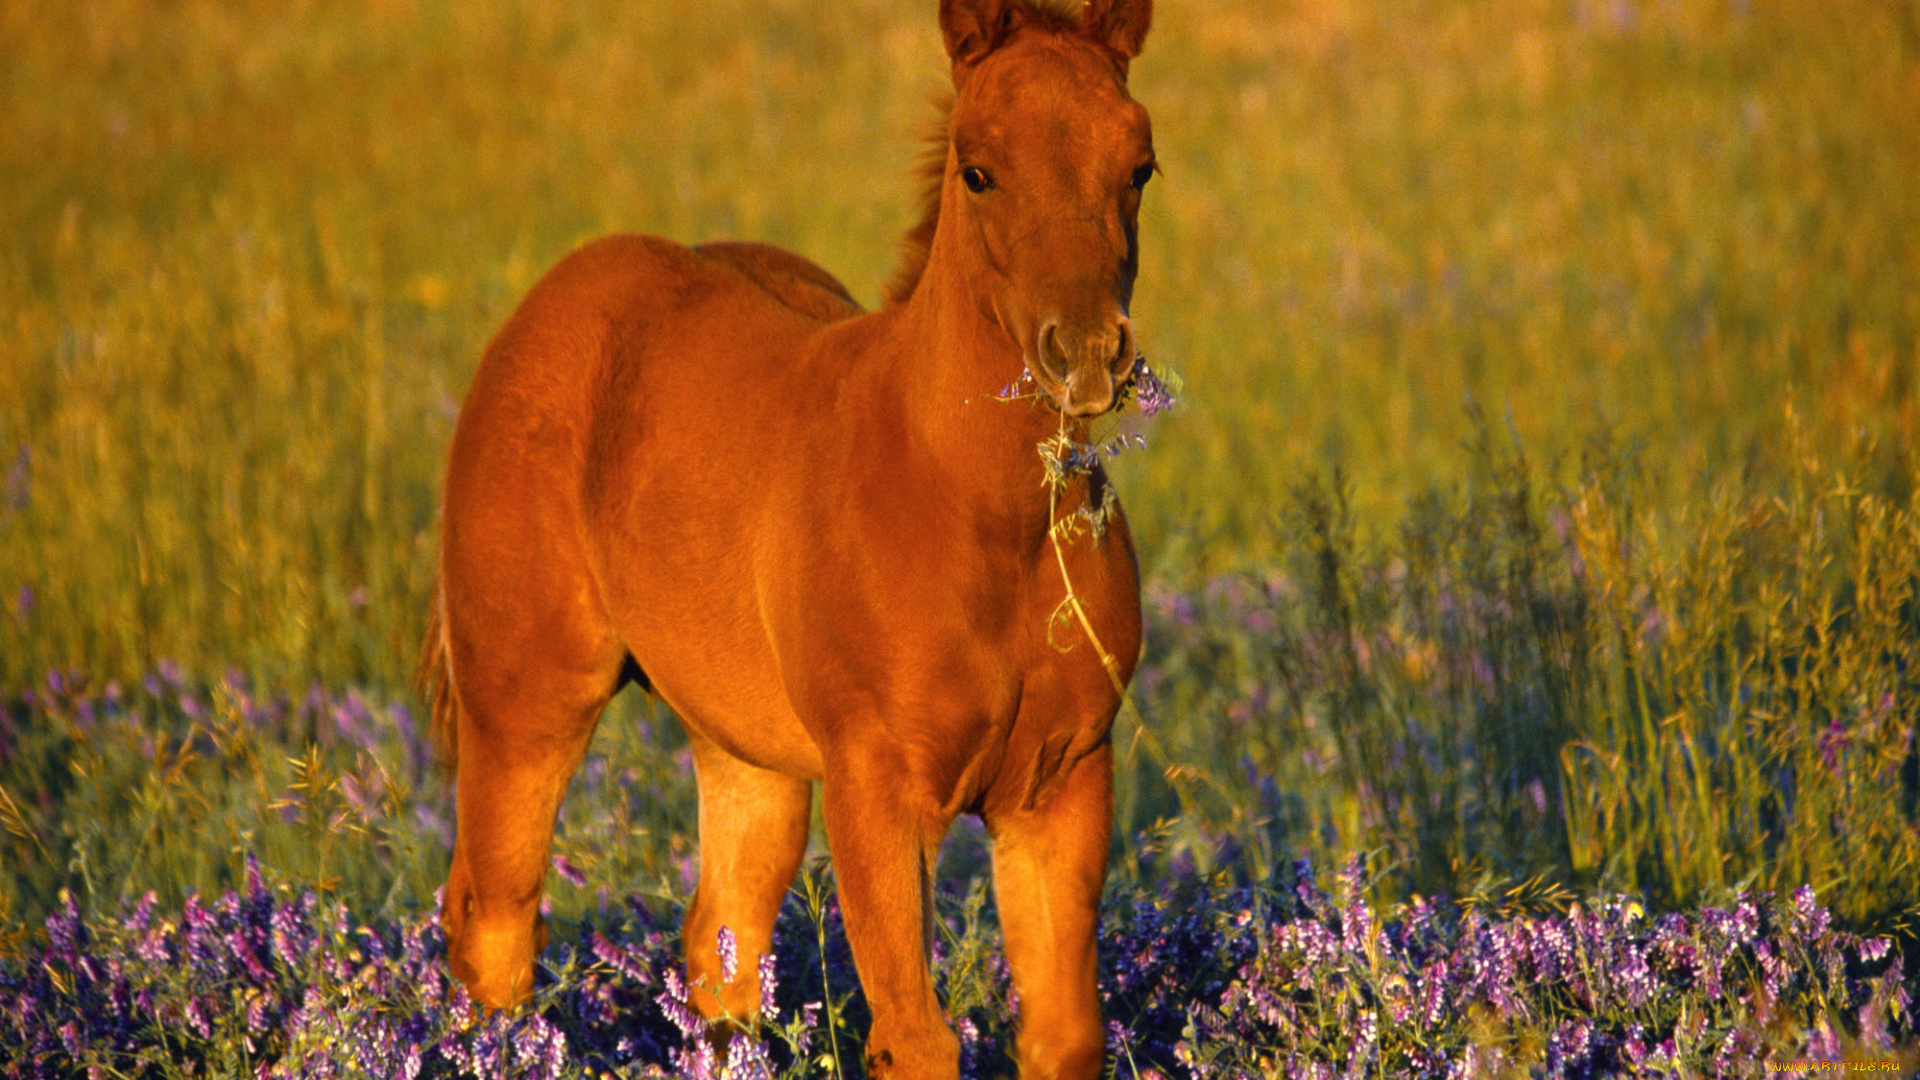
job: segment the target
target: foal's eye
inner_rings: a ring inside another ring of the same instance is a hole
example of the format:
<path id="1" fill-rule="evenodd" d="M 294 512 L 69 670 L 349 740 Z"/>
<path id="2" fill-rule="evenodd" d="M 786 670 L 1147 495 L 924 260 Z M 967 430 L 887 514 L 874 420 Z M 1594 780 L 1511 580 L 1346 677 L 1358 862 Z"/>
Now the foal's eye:
<path id="1" fill-rule="evenodd" d="M 976 194 L 980 194 L 993 187 L 993 178 L 984 170 L 977 167 L 969 167 L 962 170 L 961 177 L 963 182 L 970 191 Z"/>
<path id="2" fill-rule="evenodd" d="M 1156 164 L 1148 163 L 1136 168 L 1131 175 L 1131 185 L 1135 190 L 1143 189 L 1157 170 Z"/>

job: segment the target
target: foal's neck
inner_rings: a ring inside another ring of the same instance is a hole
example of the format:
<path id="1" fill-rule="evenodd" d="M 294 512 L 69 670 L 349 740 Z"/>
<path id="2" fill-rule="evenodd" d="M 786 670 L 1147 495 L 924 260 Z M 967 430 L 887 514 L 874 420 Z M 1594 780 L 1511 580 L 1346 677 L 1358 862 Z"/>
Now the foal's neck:
<path id="1" fill-rule="evenodd" d="M 1062 431 L 1060 413 L 1034 397 L 1034 383 L 1021 380 L 1026 367 L 1022 348 L 967 287 L 962 277 L 935 258 L 913 294 L 899 310 L 895 330 L 905 338 L 897 354 L 907 360 L 901 383 L 908 397 L 907 414 L 921 448 L 937 462 L 947 490 L 938 495 L 986 523 L 1015 534 L 1007 539 L 1037 549 L 1053 517 L 1074 513 L 1087 498 L 1087 481 L 1078 477 L 1055 494 L 1048 490 L 1039 447 Z M 1066 420 L 1064 430 L 1075 442 L 1087 441 L 1087 420 Z"/>

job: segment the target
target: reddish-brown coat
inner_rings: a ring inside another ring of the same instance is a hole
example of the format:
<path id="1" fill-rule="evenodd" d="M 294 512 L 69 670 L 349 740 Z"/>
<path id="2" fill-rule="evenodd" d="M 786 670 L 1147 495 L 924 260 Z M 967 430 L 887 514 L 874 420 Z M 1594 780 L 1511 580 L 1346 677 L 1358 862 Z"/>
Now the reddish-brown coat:
<path id="1" fill-rule="evenodd" d="M 996 890 L 1022 1013 L 1022 1075 L 1095 1077 L 1104 1039 L 1094 987 L 1094 923 L 1111 833 L 1113 682 L 1078 626 L 1052 627 L 1067 588 L 1048 540 L 1050 523 L 1079 511 L 1104 476 L 1075 480 L 1051 507 L 1036 447 L 1062 427 L 1083 439 L 1089 419 L 1110 408 L 1134 356 L 1126 312 L 1134 276 L 1139 185 L 1153 160 L 1145 114 L 1125 93 L 1125 73 L 1150 20 L 1150 0 L 1089 0 L 1080 19 L 1005 0 L 941 0 L 956 86 L 939 194 L 889 306 L 864 314 L 831 276 L 799 257 L 754 243 L 686 248 L 656 237 L 612 236 L 573 252 L 539 282 L 486 350 L 456 428 L 446 480 L 439 589 L 423 668 L 441 684 L 435 718 L 457 753 L 458 836 L 443 909 L 453 970 L 491 1007 L 524 1001 L 544 934 L 537 914 L 556 809 L 607 699 L 637 678 L 684 719 L 699 776 L 702 865 L 684 934 L 699 1007 L 748 1016 L 758 1004 L 754 966 L 806 845 L 811 782 L 818 780 L 850 941 L 875 1018 L 867 1049 L 877 1074 L 954 1077 L 958 1046 L 935 997 L 925 958 L 933 856 L 955 815 L 980 814 L 994 840 Z M 1079 535 L 1064 548 L 1072 585 L 1124 681 L 1140 647 L 1139 583 L 1130 535 L 1117 509 L 1104 536 Z M 742 977 L 718 992 L 717 930 L 738 935 Z M 1000 401 L 996 393 L 1031 369 L 1044 401 Z"/>

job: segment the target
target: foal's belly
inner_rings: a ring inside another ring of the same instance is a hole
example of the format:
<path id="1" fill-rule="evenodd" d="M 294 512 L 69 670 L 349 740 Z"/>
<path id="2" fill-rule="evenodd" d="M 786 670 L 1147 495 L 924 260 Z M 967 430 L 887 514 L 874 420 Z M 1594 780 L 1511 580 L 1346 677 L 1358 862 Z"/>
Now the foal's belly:
<path id="1" fill-rule="evenodd" d="M 763 636 L 757 640 L 740 615 L 710 596 L 680 600 L 669 585 L 652 595 L 642 609 L 616 614 L 616 630 L 660 697 L 671 706 L 691 732 L 720 746 L 733 756 L 753 765 L 798 778 L 818 780 L 824 772 L 820 750 L 792 707 Z"/>
<path id="2" fill-rule="evenodd" d="M 734 757 L 759 767 L 800 779 L 817 780 L 824 774 L 822 754 L 776 686 L 771 694 L 755 692 L 764 688 L 720 687 L 710 683 L 692 686 L 685 696 L 663 688 L 662 696 L 692 731 L 721 747 Z"/>

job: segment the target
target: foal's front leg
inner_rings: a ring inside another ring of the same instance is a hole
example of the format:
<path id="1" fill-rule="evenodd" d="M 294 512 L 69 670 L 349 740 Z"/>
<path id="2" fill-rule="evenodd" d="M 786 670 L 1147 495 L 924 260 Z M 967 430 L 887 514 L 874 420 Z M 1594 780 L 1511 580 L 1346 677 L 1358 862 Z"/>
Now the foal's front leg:
<path id="1" fill-rule="evenodd" d="M 848 938 L 874 1021 L 867 1042 L 868 1076 L 906 1080 L 952 1080 L 958 1076 L 959 1041 L 944 1019 L 929 967 L 931 877 L 941 840 L 949 823 L 937 800 L 922 789 L 902 755 L 875 748 L 830 758 L 823 786 L 823 811 Z"/>
<path id="2" fill-rule="evenodd" d="M 985 820 L 992 839 L 995 889 L 1008 959 L 1021 1006 L 1017 1049 L 1020 1080 L 1090 1080 L 1100 1075 L 1104 1054 L 1104 1032 L 1097 995 L 1095 941 L 1112 828 L 1112 747 L 1109 741 L 1075 762 L 1047 799 L 1038 805 L 990 811 Z"/>

